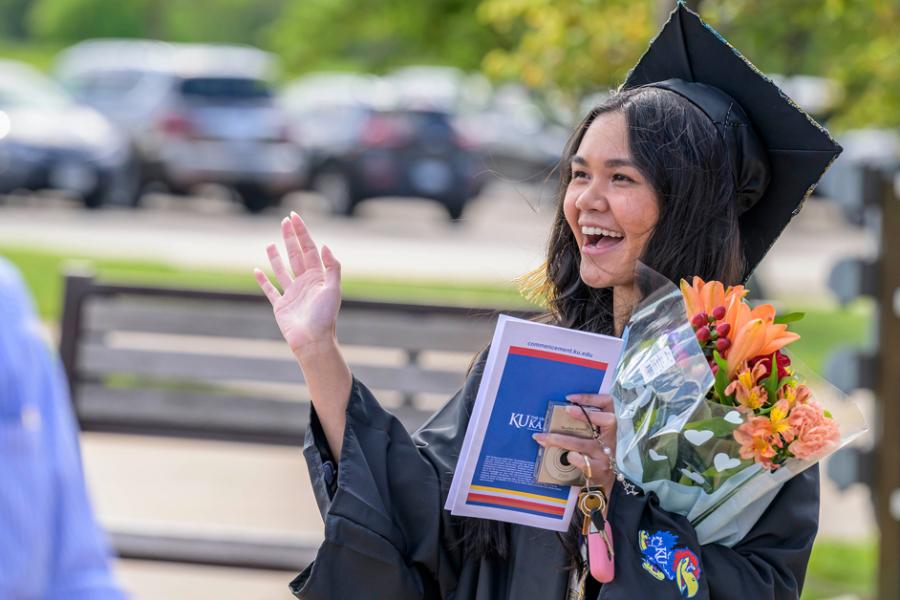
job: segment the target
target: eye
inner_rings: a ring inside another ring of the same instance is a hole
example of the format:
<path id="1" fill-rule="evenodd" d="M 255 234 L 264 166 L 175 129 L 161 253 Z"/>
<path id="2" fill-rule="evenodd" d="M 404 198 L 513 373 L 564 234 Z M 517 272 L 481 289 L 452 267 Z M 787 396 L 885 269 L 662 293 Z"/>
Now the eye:
<path id="1" fill-rule="evenodd" d="M 615 173 L 612 177 L 612 181 L 625 182 L 634 183 L 635 181 L 634 179 L 622 173 Z"/>
<path id="2" fill-rule="evenodd" d="M 581 170 L 574 170 L 572 174 L 572 179 L 585 178 L 587 177 L 587 173 L 585 171 Z"/>

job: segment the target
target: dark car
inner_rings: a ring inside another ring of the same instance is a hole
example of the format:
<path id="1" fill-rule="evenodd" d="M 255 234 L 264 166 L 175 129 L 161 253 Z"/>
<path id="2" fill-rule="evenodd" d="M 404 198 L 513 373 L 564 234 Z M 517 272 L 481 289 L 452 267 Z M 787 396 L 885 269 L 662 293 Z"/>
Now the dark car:
<path id="1" fill-rule="evenodd" d="M 138 183 L 132 151 L 125 136 L 96 111 L 76 103 L 51 81 L 30 67 L 11 61 L 0 61 L 0 193 L 10 193 L 19 190 L 35 191 L 45 189 L 56 189 L 80 198 L 88 208 L 95 208 L 105 204 L 129 204 L 133 202 Z"/>
<path id="2" fill-rule="evenodd" d="M 306 121 L 319 127 L 332 123 L 341 134 L 328 139 L 314 135 L 307 136 L 321 141 L 311 149 L 312 163 L 309 187 L 322 194 L 335 214 L 350 215 L 365 198 L 390 196 L 413 196 L 436 200 L 443 205 L 451 219 L 459 219 L 467 203 L 478 194 L 480 187 L 479 175 L 482 170 L 480 159 L 454 128 L 447 113 L 431 110 L 378 110 L 363 107 L 351 108 L 345 107 L 321 108 L 313 115 L 307 115 Z"/>

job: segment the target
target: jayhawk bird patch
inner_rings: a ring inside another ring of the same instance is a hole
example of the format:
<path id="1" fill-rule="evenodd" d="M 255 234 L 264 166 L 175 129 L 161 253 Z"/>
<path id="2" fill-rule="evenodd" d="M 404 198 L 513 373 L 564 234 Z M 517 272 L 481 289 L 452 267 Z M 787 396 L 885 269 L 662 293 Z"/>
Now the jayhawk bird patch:
<path id="1" fill-rule="evenodd" d="M 651 534 L 644 530 L 639 530 L 639 544 L 642 556 L 642 567 L 652 576 L 661 581 L 667 579 L 675 582 L 682 596 L 686 598 L 692 598 L 698 593 L 701 574 L 701 569 L 696 554 L 687 548 L 676 548 L 675 545 L 678 541 L 678 536 L 670 532 L 661 530 Z"/>

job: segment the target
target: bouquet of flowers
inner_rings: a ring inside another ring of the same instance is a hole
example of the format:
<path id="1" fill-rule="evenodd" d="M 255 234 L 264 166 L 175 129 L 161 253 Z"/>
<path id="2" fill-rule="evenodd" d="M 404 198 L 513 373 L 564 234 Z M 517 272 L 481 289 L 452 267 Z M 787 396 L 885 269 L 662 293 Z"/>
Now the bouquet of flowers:
<path id="1" fill-rule="evenodd" d="M 680 290 L 662 276 L 640 264 L 637 281 L 645 299 L 634 310 L 625 331 L 625 344 L 612 392 L 618 419 L 618 467 L 624 475 L 660 497 L 662 508 L 684 515 L 693 523 L 701 543 L 719 542 L 730 546 L 744 537 L 786 481 L 866 431 L 860 411 L 849 402 L 837 403 L 834 411 L 814 397 L 785 352 L 785 347 L 800 338 L 788 325 L 803 315 L 796 313 L 778 316 L 772 304 L 751 307 L 746 301 L 747 290 L 742 286 L 725 287 L 719 282 L 693 278 L 693 282 L 682 281 Z"/>

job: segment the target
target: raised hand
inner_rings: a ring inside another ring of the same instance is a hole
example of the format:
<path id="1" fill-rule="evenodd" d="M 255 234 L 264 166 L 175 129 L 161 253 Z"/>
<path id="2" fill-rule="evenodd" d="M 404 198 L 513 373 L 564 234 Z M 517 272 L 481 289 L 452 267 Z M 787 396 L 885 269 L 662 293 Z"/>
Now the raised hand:
<path id="1" fill-rule="evenodd" d="M 288 258 L 289 268 L 285 266 L 277 246 L 273 244 L 267 245 L 267 254 L 276 279 L 282 289 L 280 293 L 262 270 L 254 268 L 254 275 L 263 292 L 272 305 L 276 322 L 289 346 L 298 358 L 320 347 L 334 342 L 336 320 L 341 301 L 340 282 L 340 265 L 328 247 L 323 245 L 321 255 L 305 224 L 298 214 L 292 212 L 289 218 L 283 219 L 281 226 L 284 243 Z"/>

